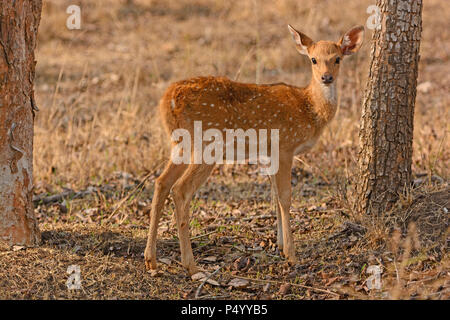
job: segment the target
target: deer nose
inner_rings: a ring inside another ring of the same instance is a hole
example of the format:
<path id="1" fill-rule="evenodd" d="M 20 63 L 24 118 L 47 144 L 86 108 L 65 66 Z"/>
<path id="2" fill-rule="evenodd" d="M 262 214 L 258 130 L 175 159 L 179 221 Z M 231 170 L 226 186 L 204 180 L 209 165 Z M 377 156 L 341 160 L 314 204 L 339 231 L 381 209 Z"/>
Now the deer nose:
<path id="1" fill-rule="evenodd" d="M 334 80 L 332 75 L 328 73 L 324 74 L 321 78 L 323 83 L 325 84 L 329 84 L 333 82 L 333 80 Z"/>

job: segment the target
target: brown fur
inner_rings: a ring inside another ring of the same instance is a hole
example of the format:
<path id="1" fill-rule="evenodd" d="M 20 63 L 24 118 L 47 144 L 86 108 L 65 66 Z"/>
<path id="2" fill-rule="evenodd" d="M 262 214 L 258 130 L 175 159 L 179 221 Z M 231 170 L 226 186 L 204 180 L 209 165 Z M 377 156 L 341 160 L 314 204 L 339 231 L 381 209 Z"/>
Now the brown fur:
<path id="1" fill-rule="evenodd" d="M 289 212 L 291 201 L 291 168 L 294 154 L 306 151 L 314 145 L 323 129 L 333 119 L 337 108 L 335 83 L 323 83 L 322 75 L 332 75 L 335 82 L 338 76 L 339 68 L 336 58 L 358 51 L 362 41 L 362 27 L 353 28 L 337 43 L 326 41 L 314 42 L 309 38 L 289 26 L 299 52 L 317 60 L 312 67 L 313 75 L 310 83 L 305 89 L 282 83 L 265 85 L 238 83 L 222 77 L 199 77 L 176 82 L 168 88 L 160 102 L 160 111 L 166 130 L 170 136 L 174 129 L 188 129 L 193 140 L 194 121 L 201 121 L 203 130 L 214 128 L 221 130 L 232 129 L 279 129 L 279 168 L 277 173 L 271 177 L 273 191 L 277 198 L 278 244 L 290 262 L 295 262 L 295 248 L 289 222 Z M 172 188 L 180 242 L 182 263 L 191 274 L 197 272 L 190 243 L 189 232 L 189 204 L 194 193 L 208 177 L 215 165 L 197 164 L 183 164 L 177 165 L 170 161 L 162 174 L 156 181 L 151 211 L 151 220 L 145 256 L 146 266 L 151 269 L 156 269 L 156 238 L 158 223 L 165 200 Z"/>
<path id="2" fill-rule="evenodd" d="M 322 127 L 332 119 L 337 106 L 324 103 L 315 103 L 312 88 L 300 88 L 282 83 L 278 84 L 261 85 L 238 83 L 222 77 L 199 77 L 174 83 L 167 90 L 160 104 L 160 110 L 166 129 L 169 134 L 175 129 L 180 128 L 192 130 L 194 121 L 202 121 L 204 130 L 211 128 L 241 128 L 245 130 L 250 128 L 259 129 L 280 129 L 280 148 L 292 150 L 300 144 L 317 136 L 320 132 Z"/>

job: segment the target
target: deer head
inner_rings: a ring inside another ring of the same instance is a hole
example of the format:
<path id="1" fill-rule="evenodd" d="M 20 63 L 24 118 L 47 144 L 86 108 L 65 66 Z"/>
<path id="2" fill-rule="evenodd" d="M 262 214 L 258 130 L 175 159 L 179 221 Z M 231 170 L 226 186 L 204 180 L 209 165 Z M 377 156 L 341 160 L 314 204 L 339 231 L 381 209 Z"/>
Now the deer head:
<path id="1" fill-rule="evenodd" d="M 360 26 L 354 27 L 344 34 L 338 42 L 328 41 L 321 41 L 315 42 L 309 37 L 293 28 L 292 26 L 288 25 L 289 30 L 291 33 L 296 44 L 296 48 L 300 53 L 309 57 L 312 64 L 312 70 L 313 80 L 322 85 L 330 86 L 337 78 L 339 73 L 340 63 L 344 56 L 356 53 L 360 48 L 362 44 L 364 35 L 364 27 Z"/>

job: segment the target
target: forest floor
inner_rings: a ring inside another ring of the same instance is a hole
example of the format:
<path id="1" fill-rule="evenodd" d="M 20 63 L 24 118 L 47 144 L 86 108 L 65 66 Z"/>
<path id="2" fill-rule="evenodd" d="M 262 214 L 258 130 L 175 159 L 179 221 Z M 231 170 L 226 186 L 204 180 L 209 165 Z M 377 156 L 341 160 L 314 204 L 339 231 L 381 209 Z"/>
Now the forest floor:
<path id="1" fill-rule="evenodd" d="M 192 204 L 191 232 L 194 255 L 205 275 L 221 269 L 197 292 L 205 276 L 193 280 L 181 266 L 179 260 L 179 247 L 171 200 L 161 223 L 158 243 L 159 273 L 153 276 L 145 270 L 143 255 L 146 242 L 148 218 L 141 209 L 149 198 L 143 190 L 137 197 L 122 204 L 134 209 L 135 215 L 119 213 L 112 215 L 106 203 L 123 198 L 111 184 L 109 191 L 97 191 L 87 198 L 38 206 L 37 210 L 42 234 L 42 245 L 36 248 L 0 247 L 0 297 L 8 299 L 58 299 L 62 298 L 101 299 L 192 299 L 196 298 L 263 299 L 449 299 L 448 215 L 450 188 L 446 185 L 418 188 L 393 211 L 391 217 L 385 217 L 376 222 L 371 219 L 358 220 L 348 215 L 332 194 L 335 187 L 305 172 L 294 172 L 294 179 L 302 179 L 302 185 L 294 183 L 294 194 L 306 196 L 304 201 L 295 201 L 291 212 L 298 262 L 291 267 L 280 254 L 276 245 L 276 220 L 270 208 L 270 185 L 261 181 L 249 182 L 248 177 L 253 174 L 242 170 L 233 174 L 233 179 L 216 175 L 199 191 Z M 68 290 L 66 284 L 68 279 L 67 268 L 72 265 L 79 265 L 81 272 L 82 290 Z M 381 288 L 370 290 L 367 280 L 372 274 L 367 272 L 370 266 L 381 266 Z M 71 203 L 71 209 L 64 208 L 67 202 Z M 133 186 L 139 191 L 139 181 Z"/>
<path id="2" fill-rule="evenodd" d="M 369 16 L 365 11 L 373 1 L 348 0 L 343 7 L 341 1 L 229 1 L 183 0 L 121 1 L 117 0 L 81 1 L 82 30 L 66 30 L 66 0 L 44 1 L 37 53 L 36 98 L 39 109 L 35 123 L 34 203 L 43 241 L 39 247 L 0 246 L 0 299 L 385 299 L 450 299 L 449 220 L 450 201 L 448 124 L 450 100 L 450 9 L 440 0 L 429 0 L 424 3 L 424 24 L 415 119 L 413 166 L 414 183 L 393 209 L 380 218 L 359 216 L 352 211 L 362 98 L 368 70 L 371 30 L 366 30 L 365 44 L 359 53 L 343 62 L 339 83 L 339 112 L 312 151 L 296 160 L 292 172 L 293 190 L 291 216 L 298 263 L 290 266 L 276 247 L 276 222 L 271 205 L 269 181 L 253 165 L 219 166 L 193 198 L 190 227 L 195 259 L 206 275 L 215 272 L 207 282 L 204 277 L 191 278 L 181 266 L 173 202 L 169 196 L 160 224 L 157 249 L 159 273 L 150 275 L 145 269 L 143 256 L 149 220 L 144 208 L 151 203 L 155 181 L 168 157 L 168 139 L 162 129 L 157 111 L 158 100 L 171 82 L 197 75 L 222 75 L 245 82 L 306 84 L 310 76 L 309 61 L 297 54 L 286 26 L 290 23 L 314 39 L 336 39 L 353 25 L 364 24 Z M 81 286 L 79 290 L 68 290 L 68 268 L 74 264 L 80 267 Z M 380 288 L 370 287 L 373 265 L 381 268 Z"/>

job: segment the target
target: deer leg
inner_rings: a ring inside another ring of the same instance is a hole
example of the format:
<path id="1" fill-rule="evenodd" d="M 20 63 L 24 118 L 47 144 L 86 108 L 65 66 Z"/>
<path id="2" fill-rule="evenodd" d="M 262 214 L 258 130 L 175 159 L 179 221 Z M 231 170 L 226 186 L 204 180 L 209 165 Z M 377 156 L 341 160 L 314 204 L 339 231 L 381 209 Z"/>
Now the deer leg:
<path id="1" fill-rule="evenodd" d="M 189 227 L 189 212 L 191 199 L 194 194 L 202 184 L 206 181 L 215 165 L 195 164 L 191 164 L 180 179 L 176 183 L 173 188 L 173 194 L 175 203 L 177 224 L 179 235 L 182 265 L 187 269 L 190 275 L 195 274 L 198 270 L 195 264 L 190 240 Z"/>
<path id="2" fill-rule="evenodd" d="M 277 244 L 280 251 L 284 250 L 283 249 L 283 231 L 281 213 L 279 203 L 279 199 L 277 191 L 276 182 L 275 176 L 271 175 L 270 174 L 271 190 L 271 205 L 272 211 L 276 211 L 277 223 Z"/>
<path id="3" fill-rule="evenodd" d="M 292 157 L 284 156 L 280 155 L 280 162 L 279 171 L 276 173 L 275 178 L 276 183 L 275 184 L 279 200 L 279 205 L 281 213 L 282 226 L 283 236 L 283 252 L 286 257 L 290 263 L 296 263 L 295 248 L 293 240 L 293 237 L 290 225 L 290 216 L 291 194 L 291 177 Z"/>
<path id="4" fill-rule="evenodd" d="M 150 225 L 148 234 L 147 243 L 144 255 L 145 259 L 145 264 L 147 269 L 156 269 L 156 246 L 157 230 L 163 207 L 166 199 L 174 183 L 181 177 L 187 166 L 183 164 L 177 165 L 170 161 L 169 162 L 161 175 L 156 179 L 153 197 L 151 206 L 150 221 Z"/>

